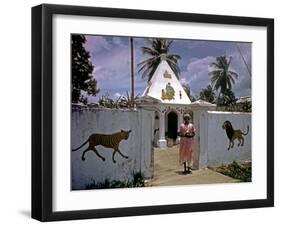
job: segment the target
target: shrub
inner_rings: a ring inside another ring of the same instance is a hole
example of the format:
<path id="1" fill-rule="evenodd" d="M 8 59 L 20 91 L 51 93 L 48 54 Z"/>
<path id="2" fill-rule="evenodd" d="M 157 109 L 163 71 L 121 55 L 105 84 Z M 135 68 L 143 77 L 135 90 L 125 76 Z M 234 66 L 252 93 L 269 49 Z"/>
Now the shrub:
<path id="1" fill-rule="evenodd" d="M 223 165 L 217 168 L 216 171 L 223 174 L 239 180 L 242 182 L 251 182 L 252 174 L 252 170 L 251 163 L 243 163 L 239 164 L 235 161 L 232 161 L 234 162 L 228 165 Z"/>
<path id="2" fill-rule="evenodd" d="M 133 173 L 133 180 L 121 181 L 117 180 L 109 181 L 107 178 L 104 182 L 100 182 L 96 183 L 94 179 L 92 183 L 86 185 L 85 189 L 98 189 L 117 188 L 124 188 L 141 187 L 145 187 L 144 178 L 141 172 L 136 172 L 138 173 Z"/>

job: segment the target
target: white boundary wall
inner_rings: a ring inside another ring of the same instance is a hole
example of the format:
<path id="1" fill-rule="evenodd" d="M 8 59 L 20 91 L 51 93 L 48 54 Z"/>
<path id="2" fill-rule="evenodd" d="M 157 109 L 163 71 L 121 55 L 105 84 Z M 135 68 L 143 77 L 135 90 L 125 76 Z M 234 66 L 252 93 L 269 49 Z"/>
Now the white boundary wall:
<path id="1" fill-rule="evenodd" d="M 94 179 L 96 183 L 103 182 L 107 179 L 111 181 L 114 180 L 131 180 L 134 173 L 141 172 L 147 177 L 151 177 L 153 173 L 153 157 L 152 144 L 154 124 L 154 112 L 141 109 L 135 110 L 109 109 L 78 107 L 73 107 L 71 118 L 72 123 L 71 136 L 71 148 L 73 149 L 81 145 L 93 133 L 111 134 L 122 130 L 132 130 L 128 139 L 120 141 L 120 151 L 130 158 L 124 159 L 117 152 L 115 156 L 116 163 L 112 163 L 112 149 L 97 146 L 98 152 L 107 159 L 104 162 L 92 151 L 87 152 L 85 161 L 81 161 L 82 152 L 86 149 L 87 144 L 77 151 L 71 153 L 72 190 L 84 189 L 86 184 L 90 184 Z"/>
<path id="2" fill-rule="evenodd" d="M 208 166 L 216 166 L 233 162 L 234 160 L 238 162 L 247 161 L 251 161 L 251 155 L 252 157 L 251 148 L 251 127 L 251 113 L 233 112 L 206 111 L 200 115 L 200 143 L 199 164 L 199 168 L 204 168 Z M 227 119 L 231 122 L 234 129 L 241 129 L 244 134 L 247 130 L 247 125 L 249 125 L 249 132 L 244 138 L 244 146 L 237 146 L 238 140 L 234 140 L 234 147 L 228 150 L 229 141 L 225 130 L 221 128 L 223 124 Z"/>

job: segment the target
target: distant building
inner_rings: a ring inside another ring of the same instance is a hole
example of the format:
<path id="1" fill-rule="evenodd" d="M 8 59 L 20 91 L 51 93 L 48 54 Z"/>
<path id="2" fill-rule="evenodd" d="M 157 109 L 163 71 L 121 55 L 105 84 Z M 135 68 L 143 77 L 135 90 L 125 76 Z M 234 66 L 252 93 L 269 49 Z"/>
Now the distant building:
<path id="1" fill-rule="evenodd" d="M 183 121 L 183 114 L 188 113 L 193 117 L 193 108 L 202 104 L 201 102 L 191 104 L 190 100 L 179 81 L 167 62 L 165 58 L 162 60 L 151 79 L 148 83 L 141 97 L 137 101 L 137 106 L 146 109 L 150 110 L 155 111 L 155 119 L 154 140 L 158 147 L 162 148 L 166 148 L 168 140 L 168 146 L 173 142 L 177 141 L 177 129 Z M 215 105 L 208 103 L 208 107 L 214 107 Z M 203 105 L 205 106 L 205 102 Z"/>
<path id="2" fill-rule="evenodd" d="M 171 140 L 175 141 L 177 138 L 177 129 L 181 122 L 182 124 L 182 119 L 184 112 L 191 111 L 189 104 L 191 104 L 190 100 L 179 81 L 167 62 L 164 57 L 159 65 L 153 75 L 151 79 L 148 83 L 142 95 L 137 102 L 138 106 L 143 108 L 148 109 L 155 111 L 155 143 L 161 148 L 165 148 L 167 145 L 167 140 L 171 141 Z"/>
<path id="3" fill-rule="evenodd" d="M 236 102 L 238 104 L 247 102 L 251 102 L 251 96 L 243 96 L 239 98 Z"/>

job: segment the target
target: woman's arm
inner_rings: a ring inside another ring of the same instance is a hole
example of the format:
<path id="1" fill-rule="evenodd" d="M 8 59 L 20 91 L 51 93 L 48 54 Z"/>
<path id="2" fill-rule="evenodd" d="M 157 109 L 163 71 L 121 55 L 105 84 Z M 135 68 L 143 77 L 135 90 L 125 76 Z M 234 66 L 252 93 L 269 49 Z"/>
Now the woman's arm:
<path id="1" fill-rule="evenodd" d="M 177 135 L 182 137 L 186 135 L 185 134 L 182 126 L 181 126 L 178 128 Z"/>

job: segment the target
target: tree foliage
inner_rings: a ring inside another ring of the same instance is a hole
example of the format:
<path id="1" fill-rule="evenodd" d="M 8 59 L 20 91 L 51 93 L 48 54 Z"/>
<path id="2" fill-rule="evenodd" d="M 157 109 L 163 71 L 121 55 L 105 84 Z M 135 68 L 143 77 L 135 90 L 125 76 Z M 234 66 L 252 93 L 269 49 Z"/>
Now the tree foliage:
<path id="1" fill-rule="evenodd" d="M 215 91 L 214 93 L 213 89 L 211 85 L 206 86 L 208 87 L 202 89 L 199 95 L 199 98 L 202 100 L 212 103 L 214 103 L 216 98 Z"/>
<path id="2" fill-rule="evenodd" d="M 116 100 L 112 99 L 108 93 L 100 97 L 98 102 L 100 107 L 111 108 L 132 108 L 132 97 L 128 91 L 126 91 L 126 96 L 122 95 L 117 98 Z M 134 97 L 134 103 L 139 98 L 139 94 Z"/>
<path id="3" fill-rule="evenodd" d="M 222 95 L 218 97 L 218 102 L 217 100 L 218 106 L 224 106 L 228 107 L 236 105 L 235 104 L 237 99 L 236 98 L 234 92 L 230 89 L 226 89 Z"/>
<path id="4" fill-rule="evenodd" d="M 75 103 L 80 102 L 87 103 L 87 97 L 82 96 L 80 91 L 85 91 L 89 95 L 95 95 L 100 91 L 97 87 L 97 81 L 93 78 L 92 74 L 94 67 L 90 60 L 90 56 L 89 52 L 85 50 L 84 46 L 86 39 L 84 35 L 76 35 L 76 34 L 71 36 L 72 52 L 72 102 Z"/>
<path id="5" fill-rule="evenodd" d="M 189 85 L 186 83 L 184 84 L 182 84 L 182 86 L 185 92 L 191 101 L 192 102 L 196 101 L 196 98 L 191 94 L 191 90 Z"/>
<path id="6" fill-rule="evenodd" d="M 138 64 L 139 69 L 138 73 L 142 72 L 142 76 L 143 78 L 147 77 L 149 82 L 152 77 L 154 73 L 161 61 L 161 58 L 164 57 L 171 68 L 177 77 L 178 79 L 180 72 L 180 68 L 179 70 L 178 61 L 182 58 L 178 55 L 174 54 L 169 54 L 170 47 L 173 42 L 173 41 L 165 39 L 157 38 L 150 38 L 152 39 L 148 39 L 148 41 L 149 47 L 141 47 L 142 51 L 143 54 L 148 56 L 149 57 Z"/>
<path id="7" fill-rule="evenodd" d="M 252 112 L 252 102 L 250 101 L 246 101 L 246 102 L 239 104 L 235 104 L 239 107 L 236 107 L 240 110 L 238 111 L 247 112 Z"/>
<path id="8" fill-rule="evenodd" d="M 219 90 L 220 88 L 220 93 L 225 93 L 227 89 L 232 89 L 232 85 L 235 84 L 235 79 L 239 78 L 238 77 L 238 74 L 235 72 L 230 70 L 229 67 L 232 59 L 231 56 L 228 60 L 226 56 L 220 56 L 216 58 L 216 62 L 211 63 L 210 66 L 213 67 L 214 70 L 209 73 L 209 74 L 211 77 L 211 83 L 213 87 L 215 90 Z"/>

